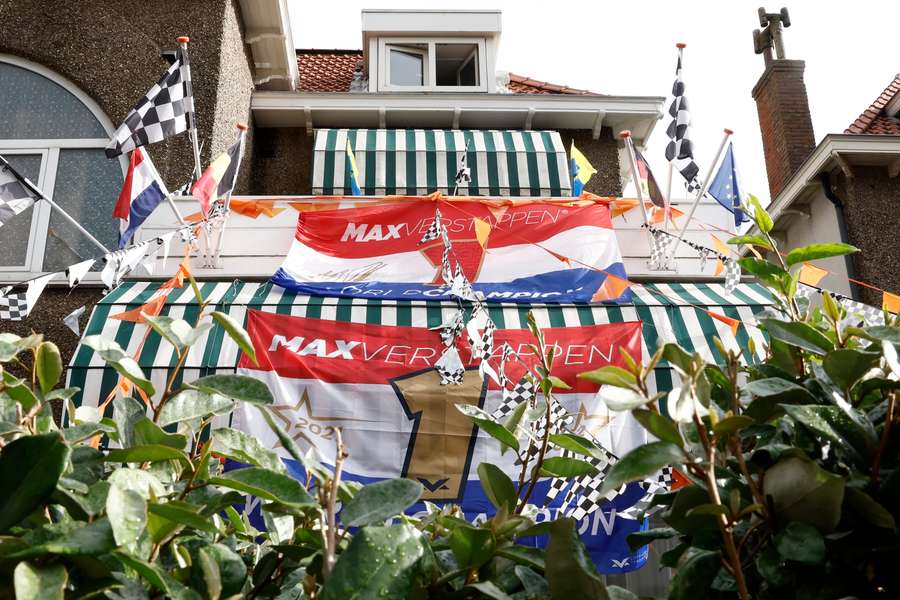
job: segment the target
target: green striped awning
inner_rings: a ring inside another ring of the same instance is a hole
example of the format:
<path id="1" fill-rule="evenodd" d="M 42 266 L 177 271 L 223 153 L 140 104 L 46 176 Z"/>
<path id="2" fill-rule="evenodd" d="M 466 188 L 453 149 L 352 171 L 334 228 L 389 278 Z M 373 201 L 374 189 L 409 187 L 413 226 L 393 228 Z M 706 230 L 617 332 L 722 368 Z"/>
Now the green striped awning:
<path id="1" fill-rule="evenodd" d="M 636 285 L 633 303 L 613 306 L 535 305 L 494 304 L 488 309 L 498 328 L 527 328 L 527 312 L 533 310 L 538 325 L 543 328 L 561 327 L 633 321 L 643 321 L 644 361 L 660 342 L 676 341 L 689 350 L 698 351 L 709 361 L 722 361 L 722 356 L 711 340 L 717 335 L 728 349 L 741 347 L 745 357 L 750 356 L 748 344 L 752 338 L 758 352 L 766 346 L 759 329 L 744 324 L 755 322 L 755 315 L 773 303 L 769 294 L 759 284 L 741 284 L 729 296 L 720 284 L 671 284 Z M 240 322 L 244 322 L 247 308 L 332 321 L 426 327 L 437 327 L 456 310 L 456 303 L 435 301 L 385 301 L 374 299 L 344 299 L 315 297 L 293 294 L 269 283 L 200 282 L 201 292 L 215 309 L 229 314 Z M 158 289 L 159 283 L 128 281 L 109 293 L 93 310 L 85 335 L 100 334 L 119 343 L 133 357 L 143 342 L 138 362 L 157 388 L 162 389 L 176 357 L 172 347 L 144 325 L 108 319 L 112 315 L 133 309 L 146 302 Z M 182 376 L 188 380 L 218 372 L 234 372 L 240 351 L 217 324 L 190 349 Z M 116 384 L 117 376 L 93 350 L 81 344 L 73 356 L 68 369 L 68 385 L 83 389 L 76 401 L 95 405 L 106 397 Z M 161 314 L 194 322 L 200 310 L 189 285 L 172 292 Z M 650 385 L 660 391 L 670 389 L 678 378 L 664 361 L 657 368 Z M 735 337 L 728 326 L 691 305 L 701 306 L 742 321 Z"/>
<path id="2" fill-rule="evenodd" d="M 571 196 L 567 154 L 557 131 L 376 129 L 318 129 L 316 133 L 312 174 L 312 193 L 326 195 L 349 195 L 351 191 L 349 175 L 350 166 L 346 151 L 348 137 L 353 150 L 359 171 L 359 185 L 364 195 L 422 195 L 438 191 L 448 195 L 452 193 L 461 154 L 468 143 L 467 162 L 471 172 L 471 184 L 459 190 L 458 195 L 523 196 Z"/>

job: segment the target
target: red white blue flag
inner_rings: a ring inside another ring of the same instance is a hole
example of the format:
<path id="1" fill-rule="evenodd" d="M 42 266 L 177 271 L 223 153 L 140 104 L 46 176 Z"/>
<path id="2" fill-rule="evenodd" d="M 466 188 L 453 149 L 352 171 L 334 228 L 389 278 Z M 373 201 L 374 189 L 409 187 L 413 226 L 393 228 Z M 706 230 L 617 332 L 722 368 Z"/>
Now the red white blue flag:
<path id="1" fill-rule="evenodd" d="M 166 187 L 155 168 L 149 156 L 143 153 L 140 148 L 135 148 L 131 154 L 129 167 L 124 184 L 113 212 L 113 216 L 123 220 L 123 228 L 120 235 L 119 248 L 125 247 L 138 229 L 152 212 L 169 195 Z"/>
<path id="2" fill-rule="evenodd" d="M 610 275 L 624 279 L 626 275 L 607 203 L 600 201 L 528 202 L 492 205 L 485 201 L 435 201 L 424 199 L 382 205 L 304 212 L 300 213 L 295 239 L 287 257 L 272 279 L 275 284 L 299 293 L 346 297 L 423 300 L 449 298 L 450 290 L 440 273 L 445 245 L 440 236 L 421 244 L 422 236 L 434 226 L 436 205 L 440 210 L 442 223 L 452 244 L 452 260 L 458 262 L 475 291 L 483 293 L 487 301 L 520 302 L 588 303 Z M 628 301 L 630 293 L 627 289 L 609 300 Z M 477 231 L 487 223 L 490 232 Z"/>

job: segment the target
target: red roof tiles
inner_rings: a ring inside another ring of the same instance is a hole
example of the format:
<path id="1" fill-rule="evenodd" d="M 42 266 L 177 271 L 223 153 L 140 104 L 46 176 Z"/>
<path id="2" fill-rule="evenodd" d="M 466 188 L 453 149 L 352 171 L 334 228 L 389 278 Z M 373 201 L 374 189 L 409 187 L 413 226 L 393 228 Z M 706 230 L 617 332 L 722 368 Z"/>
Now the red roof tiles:
<path id="1" fill-rule="evenodd" d="M 313 92 L 348 92 L 355 71 L 362 60 L 362 50 L 351 50 L 299 49 L 297 53 L 299 76 L 298 91 Z M 574 94 L 581 95 L 595 93 L 586 90 L 553 84 L 510 73 L 509 91 L 518 94 Z"/>
<path id="2" fill-rule="evenodd" d="M 900 135 L 900 118 L 896 115 L 889 115 L 885 114 L 885 108 L 900 92 L 900 72 L 876 100 L 846 129 L 844 133 L 853 134 Z"/>

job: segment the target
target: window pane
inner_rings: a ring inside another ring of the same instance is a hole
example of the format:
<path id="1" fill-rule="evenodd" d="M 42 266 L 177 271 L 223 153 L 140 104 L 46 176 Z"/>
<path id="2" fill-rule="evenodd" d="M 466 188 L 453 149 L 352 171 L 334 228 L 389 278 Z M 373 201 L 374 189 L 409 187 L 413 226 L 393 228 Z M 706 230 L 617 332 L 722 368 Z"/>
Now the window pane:
<path id="1" fill-rule="evenodd" d="M 0 126 L 0 139 L 48 139 L 71 138 L 108 138 L 107 134 L 92 113 L 73 94 L 54 82 L 34 72 L 6 63 L 0 62 Z"/>
<path id="2" fill-rule="evenodd" d="M 390 81 L 392 85 L 405 86 L 422 86 L 424 77 L 424 55 L 413 52 L 392 49 L 390 52 Z"/>
<path id="3" fill-rule="evenodd" d="M 23 266 L 26 259 L 34 208 L 33 206 L 8 220 L 0 229 L 0 266 Z M 4 154 L 4 157 L 18 173 L 34 182 L 38 182 L 43 155 L 27 154 Z"/>
<path id="4" fill-rule="evenodd" d="M 436 85 L 441 86 L 479 86 L 478 51 L 478 44 L 451 43 L 449 44 L 436 44 Z"/>
<path id="5" fill-rule="evenodd" d="M 61 150 L 53 198 L 63 209 L 102 243 L 112 250 L 118 243 L 119 220 L 110 216 L 124 180 L 119 161 L 107 159 L 102 149 L 80 149 L 76 150 Z M 44 261 L 44 271 L 61 270 L 73 263 L 99 254 L 99 249 L 54 210 L 51 214 Z"/>

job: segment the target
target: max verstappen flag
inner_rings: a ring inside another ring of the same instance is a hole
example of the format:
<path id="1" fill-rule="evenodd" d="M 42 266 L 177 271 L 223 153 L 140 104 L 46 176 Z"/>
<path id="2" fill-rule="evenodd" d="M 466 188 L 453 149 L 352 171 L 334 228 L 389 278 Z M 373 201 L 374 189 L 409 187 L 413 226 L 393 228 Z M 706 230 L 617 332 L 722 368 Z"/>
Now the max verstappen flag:
<path id="1" fill-rule="evenodd" d="M 294 292 L 334 296 L 421 300 L 446 298 L 450 293 L 441 276 L 444 241 L 439 237 L 421 245 L 422 238 L 435 221 L 435 207 L 439 205 L 442 222 L 452 244 L 452 258 L 459 262 L 468 281 L 490 301 L 588 303 L 609 274 L 626 279 L 625 271 L 607 203 L 599 201 L 575 201 L 568 203 L 519 203 L 499 208 L 477 201 L 436 202 L 424 200 L 300 213 L 294 242 L 285 260 L 271 281 Z M 492 231 L 483 246 L 476 234 L 476 219 L 489 223 Z M 625 290 L 620 297 L 609 300 L 628 301 L 631 292 Z"/>
<path id="2" fill-rule="evenodd" d="M 326 464 L 333 464 L 337 428 L 350 455 L 343 467 L 348 479 L 366 483 L 387 478 L 405 477 L 421 482 L 425 489 L 423 500 L 458 503 L 471 520 L 494 512 L 477 479 L 477 466 L 485 460 L 499 466 L 516 481 L 519 471 L 513 453 L 501 454 L 499 443 L 478 429 L 455 405 L 472 404 L 492 413 L 502 404 L 502 391 L 490 378 L 480 378 L 467 344 L 457 345 L 466 370 L 461 386 L 442 386 L 434 365 L 444 347 L 438 334 L 425 328 L 332 322 L 249 310 L 246 326 L 255 348 L 259 367 L 243 355 L 237 372 L 265 381 L 275 395 L 274 413 L 278 421 L 304 452 L 314 448 Z M 624 347 L 633 357 L 641 354 L 641 322 L 628 322 L 579 327 L 545 329 L 545 344 L 556 347 L 554 374 L 573 387 L 555 396 L 573 418 L 572 431 L 591 435 L 617 457 L 647 440 L 643 430 L 628 413 L 609 413 L 596 396 L 598 386 L 575 375 L 610 364 L 625 366 L 619 350 Z M 629 484 L 617 497 L 583 518 L 578 525 L 592 558 L 604 573 L 625 572 L 642 566 L 647 548 L 632 554 L 626 543 L 626 536 L 645 527 L 644 522 L 616 515 L 636 503 L 644 493 L 638 484 Z M 246 406 L 235 413 L 235 426 L 258 437 L 263 443 L 281 453 L 293 475 L 303 478 L 301 467 L 290 459 L 255 407 Z M 527 346 L 534 341 L 528 330 L 497 329 L 494 333 L 497 359 L 507 342 L 525 364 L 535 365 L 535 358 Z M 517 360 L 506 363 L 506 375 L 517 382 L 526 370 Z M 530 502 L 543 507 L 550 480 L 542 480 Z M 544 509 L 538 520 L 556 517 L 563 499 L 561 495 Z M 411 509 L 412 514 L 424 510 L 422 502 Z M 534 539 L 529 543 L 540 544 L 546 540 Z"/>

